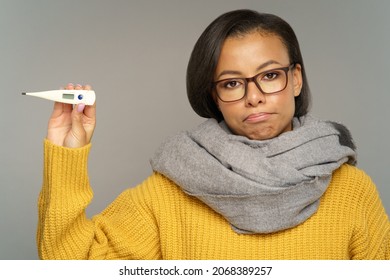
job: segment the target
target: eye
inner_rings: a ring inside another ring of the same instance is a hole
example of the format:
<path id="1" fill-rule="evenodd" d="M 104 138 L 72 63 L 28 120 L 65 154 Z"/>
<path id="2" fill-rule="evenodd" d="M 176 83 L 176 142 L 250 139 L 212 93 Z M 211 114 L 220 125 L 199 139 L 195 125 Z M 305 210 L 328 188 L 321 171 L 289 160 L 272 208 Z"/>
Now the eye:
<path id="1" fill-rule="evenodd" d="M 275 71 L 276 72 L 269 72 L 264 74 L 262 78 L 262 80 L 267 81 L 271 81 L 277 79 L 279 77 L 280 73 Z"/>
<path id="2" fill-rule="evenodd" d="M 227 80 L 222 83 L 222 87 L 225 89 L 232 89 L 242 86 L 242 84 L 243 84 L 241 80 Z"/>

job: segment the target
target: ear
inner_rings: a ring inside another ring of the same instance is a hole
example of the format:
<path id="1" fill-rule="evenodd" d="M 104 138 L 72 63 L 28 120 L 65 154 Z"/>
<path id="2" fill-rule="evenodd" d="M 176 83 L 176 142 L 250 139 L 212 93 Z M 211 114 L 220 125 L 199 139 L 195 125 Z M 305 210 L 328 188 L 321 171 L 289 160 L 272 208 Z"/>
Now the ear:
<path id="1" fill-rule="evenodd" d="M 300 64 L 296 64 L 294 67 L 292 72 L 293 76 L 294 95 L 296 97 L 300 95 L 302 87 L 303 82 L 302 75 L 302 68 Z"/>

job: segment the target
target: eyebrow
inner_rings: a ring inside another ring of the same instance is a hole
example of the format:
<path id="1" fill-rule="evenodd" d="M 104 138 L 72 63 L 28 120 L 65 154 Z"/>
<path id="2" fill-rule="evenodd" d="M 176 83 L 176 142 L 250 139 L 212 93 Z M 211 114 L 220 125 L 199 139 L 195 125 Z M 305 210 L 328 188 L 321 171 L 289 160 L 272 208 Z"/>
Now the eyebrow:
<path id="1" fill-rule="evenodd" d="M 217 80 L 220 79 L 221 76 L 226 75 L 240 75 L 241 73 L 240 71 L 230 70 L 224 70 L 217 76 Z M 256 68 L 256 72 L 257 72 L 266 67 L 270 65 L 275 64 L 282 65 L 282 64 L 274 60 L 270 60 L 262 64 Z"/>

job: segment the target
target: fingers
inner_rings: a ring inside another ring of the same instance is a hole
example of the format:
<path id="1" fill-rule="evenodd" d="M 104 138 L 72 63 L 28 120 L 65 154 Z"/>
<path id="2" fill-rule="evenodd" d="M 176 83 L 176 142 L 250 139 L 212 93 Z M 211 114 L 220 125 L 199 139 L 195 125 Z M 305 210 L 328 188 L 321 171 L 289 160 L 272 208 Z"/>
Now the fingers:
<path id="1" fill-rule="evenodd" d="M 95 118 L 96 112 L 96 101 L 93 105 L 89 106 L 74 106 L 70 104 L 67 104 L 59 102 L 55 102 L 54 105 L 53 111 L 51 117 L 54 118 L 61 116 L 61 114 L 66 113 L 72 113 L 73 109 L 75 108 L 79 113 L 84 112 L 85 115 L 89 118 Z M 70 90 L 90 90 L 93 88 L 89 85 L 87 85 L 83 86 L 79 84 L 75 85 L 71 83 L 67 84 L 63 89 Z"/>
<path id="2" fill-rule="evenodd" d="M 75 85 L 71 83 L 69 83 L 65 88 L 65 89 L 70 90 L 91 90 L 91 86 L 89 85 L 81 86 L 83 85 L 77 84 Z"/>
<path id="3" fill-rule="evenodd" d="M 55 104 L 55 108 L 53 109 L 58 113 L 56 114 L 60 114 L 63 112 L 68 112 L 77 111 L 77 113 L 84 113 L 85 116 L 90 119 L 94 120 L 96 116 L 96 101 L 94 104 L 89 106 L 85 106 L 85 104 L 79 104 L 73 108 L 72 105 L 59 103 L 60 104 Z M 65 89 L 70 90 L 92 90 L 92 86 L 88 85 L 83 86 L 79 84 L 75 85 L 71 83 L 69 83 L 65 88 Z M 76 110 L 71 110 L 74 109 Z"/>
<path id="4" fill-rule="evenodd" d="M 70 83 L 68 83 L 65 87 L 66 90 L 74 90 L 75 88 L 74 84 Z M 77 86 L 82 87 L 80 85 Z"/>
<path id="5" fill-rule="evenodd" d="M 88 84 L 83 86 L 79 84 L 73 85 L 75 84 L 70 83 L 63 89 L 70 90 L 92 90 L 92 87 L 89 85 Z M 95 104 L 94 104 L 92 105 L 91 106 L 91 107 L 95 107 Z M 88 107 L 90 107 L 89 105 Z"/>
<path id="6" fill-rule="evenodd" d="M 51 117 L 54 118 L 58 117 L 63 113 L 71 113 L 73 108 L 74 107 L 70 104 L 68 104 L 57 102 L 55 102 L 54 105 L 53 111 Z M 63 88 L 64 89 L 71 90 L 75 89 L 75 86 L 71 83 L 68 84 L 68 85 Z M 77 85 L 77 87 L 82 87 L 79 85 Z"/>
<path id="7" fill-rule="evenodd" d="M 84 145 L 89 143 L 92 137 L 96 122 L 96 101 L 92 106 L 87 106 L 84 104 L 76 104 L 72 112 L 72 130 L 74 137 L 78 139 L 79 144 Z M 90 90 L 93 88 L 89 85 L 82 86 L 78 84 L 74 86 L 72 84 L 68 84 L 67 88 L 77 90 Z"/>
<path id="8" fill-rule="evenodd" d="M 71 112 L 72 110 L 72 105 L 70 104 L 66 104 L 58 102 L 55 102 L 54 105 L 53 111 L 51 117 L 54 118 L 55 118 L 59 116 L 63 113 Z"/>

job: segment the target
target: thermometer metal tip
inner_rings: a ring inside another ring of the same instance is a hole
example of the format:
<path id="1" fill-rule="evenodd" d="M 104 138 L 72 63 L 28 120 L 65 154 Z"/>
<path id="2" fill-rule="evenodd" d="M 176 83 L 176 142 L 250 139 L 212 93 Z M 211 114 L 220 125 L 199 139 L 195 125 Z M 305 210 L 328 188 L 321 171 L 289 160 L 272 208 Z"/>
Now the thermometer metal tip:
<path id="1" fill-rule="evenodd" d="M 92 90 L 48 90 L 50 91 L 32 92 L 22 92 L 22 95 L 25 95 L 37 97 L 58 102 L 70 104 L 78 104 L 82 103 L 86 105 L 94 105 L 96 98 L 95 92 Z"/>

